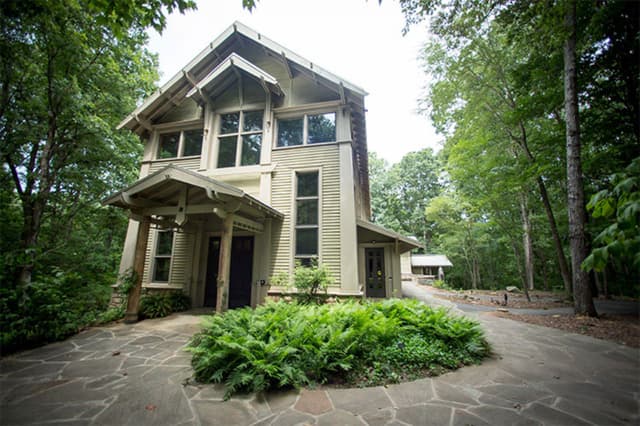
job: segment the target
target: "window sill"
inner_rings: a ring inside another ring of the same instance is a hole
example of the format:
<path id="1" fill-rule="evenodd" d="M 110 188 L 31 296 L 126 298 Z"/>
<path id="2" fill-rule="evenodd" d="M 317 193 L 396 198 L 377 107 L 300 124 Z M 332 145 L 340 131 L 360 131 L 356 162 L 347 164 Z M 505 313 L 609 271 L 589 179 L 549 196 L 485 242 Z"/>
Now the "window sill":
<path id="1" fill-rule="evenodd" d="M 189 156 L 177 157 L 161 159 L 147 160 L 142 161 L 142 164 L 158 163 L 165 162 L 171 162 L 185 160 L 189 160 L 198 159 L 202 156 L 200 155 L 196 155 L 192 156 Z"/>
<path id="2" fill-rule="evenodd" d="M 184 287 L 181 285 L 172 284 L 164 283 L 147 283 L 142 285 L 143 288 L 162 289 L 178 290 L 182 290 Z"/>
<path id="3" fill-rule="evenodd" d="M 337 145 L 344 142 L 349 142 L 347 141 L 334 141 L 330 142 L 326 142 L 309 144 L 296 145 L 292 146 L 281 147 L 275 146 L 277 147 L 273 147 L 273 151 L 276 151 L 294 149 L 307 148 L 320 146 Z"/>

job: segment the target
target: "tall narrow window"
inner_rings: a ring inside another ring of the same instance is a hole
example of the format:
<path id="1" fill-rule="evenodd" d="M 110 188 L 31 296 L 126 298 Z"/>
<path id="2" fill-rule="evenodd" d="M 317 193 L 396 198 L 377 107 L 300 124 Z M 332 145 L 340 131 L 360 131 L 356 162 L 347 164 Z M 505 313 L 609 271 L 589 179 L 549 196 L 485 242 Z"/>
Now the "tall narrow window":
<path id="1" fill-rule="evenodd" d="M 174 235 L 174 231 L 157 231 L 156 238 L 154 261 L 153 282 L 168 282 L 171 262 L 173 243 Z"/>
<path id="2" fill-rule="evenodd" d="M 316 170 L 312 172 L 302 172 L 296 173 L 296 188 L 295 201 L 296 205 L 295 226 L 295 258 L 300 261 L 303 265 L 309 265 L 312 258 L 317 257 L 318 253 L 319 229 L 319 174 Z"/>
<path id="3" fill-rule="evenodd" d="M 259 164 L 262 140 L 263 118 L 263 111 L 245 111 L 223 114 L 220 116 L 218 161 L 217 168 L 244 166 Z"/>

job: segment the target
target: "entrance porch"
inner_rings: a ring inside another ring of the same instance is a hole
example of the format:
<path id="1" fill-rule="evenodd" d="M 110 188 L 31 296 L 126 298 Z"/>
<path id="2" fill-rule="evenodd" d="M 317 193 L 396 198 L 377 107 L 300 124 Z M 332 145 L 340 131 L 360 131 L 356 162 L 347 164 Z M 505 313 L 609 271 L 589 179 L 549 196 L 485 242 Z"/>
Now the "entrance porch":
<path id="1" fill-rule="evenodd" d="M 127 320 L 136 321 L 141 289 L 168 290 L 181 290 L 190 296 L 194 307 L 211 306 L 219 313 L 230 307 L 260 304 L 267 293 L 261 286 L 267 281 L 270 271 L 271 220 L 282 220 L 282 214 L 256 198 L 233 186 L 172 165 L 139 180 L 129 187 L 105 199 L 103 203 L 128 210 L 131 218 L 120 268 L 121 273 L 133 270 L 137 279 L 136 285 L 129 295 Z"/>

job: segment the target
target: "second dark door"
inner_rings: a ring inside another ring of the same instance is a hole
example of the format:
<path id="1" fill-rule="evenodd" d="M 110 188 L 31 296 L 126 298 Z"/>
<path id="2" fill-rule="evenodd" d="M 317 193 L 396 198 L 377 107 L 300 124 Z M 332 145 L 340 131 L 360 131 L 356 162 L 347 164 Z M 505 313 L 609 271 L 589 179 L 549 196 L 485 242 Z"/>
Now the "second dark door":
<path id="1" fill-rule="evenodd" d="M 229 299 L 228 308 L 234 308 L 251 305 L 251 294 L 253 255 L 253 237 L 240 236 L 232 238 L 231 256 L 229 294 Z M 217 298 L 217 287 L 218 267 L 220 248 L 220 237 L 211 237 L 209 240 L 209 250 L 207 262 L 207 268 L 204 306 L 215 307 Z"/>
<path id="2" fill-rule="evenodd" d="M 365 248 L 365 264 L 366 286 L 366 296 L 371 297 L 382 298 L 386 297 L 384 258 L 384 248 Z"/>

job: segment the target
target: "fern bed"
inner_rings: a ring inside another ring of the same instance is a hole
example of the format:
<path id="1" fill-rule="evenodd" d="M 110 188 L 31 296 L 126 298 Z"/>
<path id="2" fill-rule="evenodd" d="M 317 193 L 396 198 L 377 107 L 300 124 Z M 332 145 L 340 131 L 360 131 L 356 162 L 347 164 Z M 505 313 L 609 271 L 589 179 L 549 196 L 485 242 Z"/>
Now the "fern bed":
<path id="1" fill-rule="evenodd" d="M 352 386 L 367 386 L 398 382 L 436 374 L 480 361 L 489 354 L 490 348 L 478 323 L 470 319 L 449 315 L 446 310 L 431 308 L 416 300 L 398 299 L 375 302 L 362 302 L 352 301 L 322 305 L 306 305 L 281 301 L 268 303 L 255 309 L 246 308 L 229 311 L 223 315 L 215 315 L 207 318 L 202 332 L 194 336 L 187 349 L 193 354 L 192 363 L 197 381 L 204 383 L 225 383 L 227 390 L 227 397 L 236 392 L 255 392 L 280 388 L 311 386 L 325 383 Z"/>

